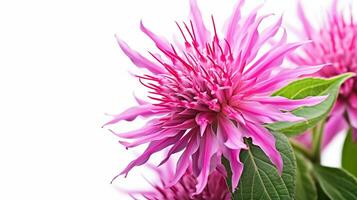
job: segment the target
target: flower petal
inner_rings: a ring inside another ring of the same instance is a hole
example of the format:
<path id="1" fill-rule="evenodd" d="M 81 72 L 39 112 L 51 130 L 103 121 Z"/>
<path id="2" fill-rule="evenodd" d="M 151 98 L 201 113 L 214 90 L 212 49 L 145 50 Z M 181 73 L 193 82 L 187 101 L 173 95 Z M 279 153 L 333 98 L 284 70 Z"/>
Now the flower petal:
<path id="1" fill-rule="evenodd" d="M 324 101 L 327 97 L 328 96 L 320 96 L 308 97 L 304 99 L 298 99 L 294 100 L 283 97 L 277 96 L 273 97 L 254 97 L 253 99 L 263 104 L 267 104 L 271 105 L 276 106 L 282 110 L 286 110 L 290 111 L 298 108 L 304 106 L 313 106 L 318 104 Z"/>
<path id="2" fill-rule="evenodd" d="M 195 119 L 196 123 L 200 126 L 200 130 L 201 136 L 202 136 L 206 129 L 208 124 L 212 123 L 212 122 L 214 119 L 215 115 L 211 113 L 204 112 L 202 113 L 197 114 Z"/>
<path id="3" fill-rule="evenodd" d="M 163 128 L 168 129 L 169 129 L 186 130 L 194 127 L 197 126 L 197 125 L 194 119 L 190 119 L 186 120 L 182 120 L 180 123 L 172 125 L 164 125 Z"/>
<path id="4" fill-rule="evenodd" d="M 154 115 L 160 113 L 155 106 L 150 104 L 145 104 L 147 105 L 141 105 L 127 109 L 127 110 L 119 114 L 112 116 L 115 118 L 103 125 L 103 127 L 108 125 L 117 123 L 118 122 L 123 120 L 127 121 L 131 121 L 135 119 L 139 116 L 141 116 L 145 117 Z"/>
<path id="5" fill-rule="evenodd" d="M 342 131 L 347 131 L 348 127 L 349 127 L 343 115 L 331 115 L 331 116 L 326 123 L 324 130 L 323 140 L 322 143 L 322 147 L 323 149 L 328 146 L 333 139 Z"/>
<path id="6" fill-rule="evenodd" d="M 312 38 L 312 35 L 313 29 L 310 23 L 305 14 L 304 10 L 300 1 L 298 1 L 298 15 L 302 23 L 304 31 L 305 31 L 306 36 L 310 39 Z"/>
<path id="7" fill-rule="evenodd" d="M 281 172 L 282 174 L 283 166 L 283 161 L 281 156 L 278 150 L 276 149 L 275 144 L 275 139 L 273 135 L 264 128 L 253 124 L 251 123 L 247 123 L 247 129 L 249 133 L 246 137 L 251 137 L 252 139 L 253 144 L 260 147 L 272 162 L 277 168 L 280 174 Z"/>
<path id="8" fill-rule="evenodd" d="M 171 51 L 171 47 L 168 41 L 167 41 L 162 37 L 158 36 L 145 27 L 142 21 L 140 21 L 140 28 L 146 35 L 152 39 L 158 48 L 162 50 Z"/>
<path id="9" fill-rule="evenodd" d="M 352 93 L 349 98 L 349 102 L 350 106 L 357 109 L 357 93 Z"/>
<path id="10" fill-rule="evenodd" d="M 241 150 L 235 150 L 227 149 L 224 153 L 225 158 L 226 158 L 229 160 L 230 166 L 232 170 L 232 191 L 234 191 L 237 187 L 239 183 L 239 181 L 243 171 L 243 165 L 240 161 L 239 155 Z"/>
<path id="11" fill-rule="evenodd" d="M 187 147 L 188 143 L 192 136 L 191 134 L 186 134 L 186 135 L 179 140 L 179 141 L 174 144 L 166 155 L 166 157 L 160 162 L 159 166 L 160 166 L 168 161 L 171 156 L 172 155 L 176 153 L 181 151 Z"/>
<path id="12" fill-rule="evenodd" d="M 250 30 L 245 37 L 245 41 L 247 41 L 243 44 L 241 44 L 242 51 L 243 53 L 241 58 L 243 63 L 248 63 L 252 60 L 254 59 L 258 52 L 259 51 L 254 51 L 257 43 L 259 39 L 259 35 L 258 28 L 261 22 L 266 18 L 270 16 L 272 16 L 272 14 L 269 14 L 262 16 L 257 19 L 254 24 L 252 24 Z"/>
<path id="13" fill-rule="evenodd" d="M 331 65 L 329 64 L 325 64 L 323 65 L 307 66 L 295 68 L 296 69 L 286 69 L 282 70 L 276 74 L 274 75 L 269 74 L 270 77 L 265 81 L 263 81 L 259 83 L 251 90 L 252 92 L 261 93 L 266 94 L 264 93 L 275 91 L 293 80 L 303 75 L 310 75 L 316 72 L 317 72 L 325 67 Z"/>
<path id="14" fill-rule="evenodd" d="M 127 167 L 118 175 L 122 175 L 125 174 L 125 177 L 133 167 L 142 165 L 148 161 L 152 154 L 153 154 L 177 142 L 178 138 L 178 136 L 173 136 L 175 137 L 168 138 L 158 141 L 151 142 L 147 148 L 142 155 L 128 164 Z"/>
<path id="15" fill-rule="evenodd" d="M 195 33 L 197 36 L 198 41 L 201 46 L 205 46 L 205 42 L 206 42 L 209 37 L 210 39 L 210 34 L 208 30 L 206 28 L 204 24 L 200 10 L 198 7 L 197 2 L 196 0 L 190 0 L 190 13 L 193 20 L 193 22 L 192 20 L 195 29 Z"/>
<path id="16" fill-rule="evenodd" d="M 192 154 L 193 154 L 198 150 L 199 146 L 199 141 L 197 137 L 198 135 L 198 129 L 192 129 L 187 134 L 191 135 L 190 141 L 182 154 L 179 159 L 177 163 L 175 176 L 174 176 L 172 180 L 168 185 L 168 186 L 172 186 L 177 183 L 186 171 L 190 164 L 190 160 L 189 160 Z"/>
<path id="17" fill-rule="evenodd" d="M 226 38 L 228 42 L 229 43 L 233 44 L 235 36 L 236 32 L 237 33 L 236 29 L 237 31 L 239 28 L 239 22 L 241 18 L 241 9 L 245 2 L 245 0 L 239 0 L 236 4 L 235 8 L 233 13 L 228 21 L 227 26 L 226 35 L 225 39 Z"/>
<path id="18" fill-rule="evenodd" d="M 206 187 L 210 170 L 211 158 L 215 153 L 217 148 L 217 145 L 216 140 L 214 134 L 210 128 L 206 130 L 206 131 L 200 145 L 200 149 L 202 149 L 200 156 L 200 157 L 202 161 L 202 168 L 200 173 L 197 179 L 196 191 L 195 194 L 198 194 L 202 192 L 205 187 Z"/>
<path id="19" fill-rule="evenodd" d="M 349 121 L 351 124 L 353 128 L 357 128 L 357 108 L 349 107 L 347 107 L 347 112 L 349 120 Z"/>
<path id="20" fill-rule="evenodd" d="M 175 136 L 177 136 L 179 140 L 179 137 L 185 132 L 183 131 L 178 131 L 174 129 L 172 130 L 168 129 L 170 130 L 160 130 L 155 132 L 151 132 L 147 135 L 141 137 L 132 142 L 120 141 L 118 142 L 123 145 L 128 149 L 129 148 L 131 148 L 144 144 L 154 141 L 163 140 L 163 139 Z"/>
<path id="21" fill-rule="evenodd" d="M 274 36 L 275 36 L 278 31 L 281 27 L 282 22 L 283 20 L 283 16 L 280 16 L 276 23 L 271 26 L 267 28 L 261 33 L 261 37 L 259 39 L 259 44 L 255 47 L 258 48 L 262 46 L 262 45 Z M 253 51 L 258 51 L 257 49 Z"/>
<path id="22" fill-rule="evenodd" d="M 161 129 L 160 127 L 153 125 L 150 123 L 147 124 L 147 125 L 137 130 L 135 130 L 123 133 L 117 133 L 111 130 L 110 131 L 117 136 L 121 138 L 128 139 L 134 139 L 139 137 L 143 137 L 150 134 L 157 132 Z"/>
<path id="23" fill-rule="evenodd" d="M 313 148 L 312 147 L 312 133 L 310 131 L 306 131 L 305 133 L 295 136 L 293 139 L 297 141 L 302 144 L 309 149 Z"/>
<path id="24" fill-rule="evenodd" d="M 264 4 L 260 4 L 253 9 L 243 22 L 239 30 L 241 31 L 236 31 L 236 32 L 233 37 L 233 39 L 230 43 L 230 44 L 232 47 L 234 52 L 239 52 L 244 53 L 246 52 L 242 52 L 242 45 L 244 42 L 246 38 L 246 36 L 251 29 L 250 29 L 253 25 L 256 20 L 257 15 L 259 10 L 263 5 Z M 245 67 L 245 65 L 244 65 L 240 67 Z"/>
<path id="25" fill-rule="evenodd" d="M 125 42 L 121 40 L 117 37 L 117 39 L 118 43 L 122 50 L 130 59 L 136 66 L 141 68 L 145 68 L 151 72 L 155 74 L 163 74 L 165 73 L 164 69 L 152 62 L 147 59 L 141 55 L 137 52 L 131 49 Z"/>
<path id="26" fill-rule="evenodd" d="M 283 45 L 279 47 L 275 50 L 270 51 L 270 56 L 260 62 L 261 63 L 254 64 L 254 68 L 253 65 L 246 73 L 247 78 L 258 77 L 260 77 L 264 72 L 268 72 L 278 65 L 280 65 L 283 61 L 286 55 L 292 51 L 293 51 L 299 47 L 307 43 L 308 42 L 299 42 L 295 43 L 292 43 Z"/>
<path id="27" fill-rule="evenodd" d="M 304 118 L 296 116 L 289 112 L 283 112 L 276 106 L 265 105 L 260 103 L 257 101 L 240 101 L 239 108 L 243 114 L 244 116 L 249 115 L 253 115 L 253 117 L 259 119 L 263 120 L 262 123 L 270 123 L 274 121 L 281 121 L 292 122 L 305 120 Z"/>
<path id="28" fill-rule="evenodd" d="M 225 137 L 225 141 L 224 145 L 231 149 L 245 149 L 247 148 L 245 143 L 243 141 L 243 134 L 239 128 L 234 125 L 232 121 L 224 117 L 220 117 L 218 123 L 217 129 L 218 135 L 223 135 L 224 139 Z"/>
<path id="29" fill-rule="evenodd" d="M 331 115 L 344 115 L 344 112 L 345 114 L 347 108 L 346 107 L 345 103 L 343 101 L 339 100 L 337 100 L 335 104 L 331 113 Z"/>

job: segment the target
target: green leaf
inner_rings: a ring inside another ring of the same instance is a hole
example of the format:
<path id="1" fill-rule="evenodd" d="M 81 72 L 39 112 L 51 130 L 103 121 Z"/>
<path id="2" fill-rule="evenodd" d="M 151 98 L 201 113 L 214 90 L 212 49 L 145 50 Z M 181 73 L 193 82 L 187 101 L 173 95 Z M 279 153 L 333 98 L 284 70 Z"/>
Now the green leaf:
<path id="1" fill-rule="evenodd" d="M 357 155 L 356 157 L 357 149 L 357 143 L 353 141 L 352 136 L 352 130 L 350 130 L 348 134 L 344 143 L 342 157 L 342 167 L 348 171 L 356 177 L 357 177 Z"/>
<path id="2" fill-rule="evenodd" d="M 274 134 L 276 139 L 276 147 L 281 154 L 283 159 L 284 166 L 282 174 L 280 175 L 276 167 L 272 164 L 270 160 L 259 147 L 252 144 L 247 138 L 246 142 L 249 147 L 247 151 L 243 151 L 240 155 L 241 160 L 244 164 L 244 168 L 238 188 L 233 195 L 233 199 L 255 200 L 258 199 L 278 199 L 283 200 L 294 199 L 295 185 L 296 162 L 293 151 L 285 135 L 278 134 Z"/>
<path id="3" fill-rule="evenodd" d="M 314 174 L 321 187 L 323 191 L 330 199 L 335 200 L 357 200 L 357 179 L 343 169 L 324 167 L 316 165 L 314 167 Z"/>
<path id="4" fill-rule="evenodd" d="M 221 162 L 224 166 L 227 172 L 227 176 L 228 178 L 226 180 L 227 187 L 229 188 L 230 192 L 232 192 L 232 183 L 231 179 L 232 175 L 232 171 L 230 165 L 229 160 L 228 160 L 224 157 L 222 157 Z"/>
<path id="5" fill-rule="evenodd" d="M 274 93 L 273 96 L 280 96 L 285 97 L 291 99 L 301 99 L 305 98 L 309 96 L 319 96 L 328 95 L 328 98 L 323 102 L 315 106 L 307 107 L 301 107 L 291 112 L 295 115 L 302 117 L 307 120 L 296 122 L 278 122 L 267 125 L 267 128 L 275 132 L 283 133 L 289 136 L 293 136 L 304 132 L 310 128 L 314 127 L 317 123 L 323 119 L 328 115 L 332 108 L 338 95 L 340 86 L 348 79 L 355 75 L 352 73 L 347 73 L 329 79 L 315 78 L 307 78 L 303 79 L 293 82 L 287 86 Z"/>
<path id="6" fill-rule="evenodd" d="M 318 196 L 318 200 L 331 200 L 326 194 L 321 187 L 320 184 L 316 184 L 317 192 Z"/>
<path id="7" fill-rule="evenodd" d="M 295 195 L 295 199 L 298 200 L 317 200 L 317 189 L 314 181 L 312 175 L 312 163 L 301 154 L 297 152 L 295 152 L 296 159 L 297 165 L 296 182 Z"/>

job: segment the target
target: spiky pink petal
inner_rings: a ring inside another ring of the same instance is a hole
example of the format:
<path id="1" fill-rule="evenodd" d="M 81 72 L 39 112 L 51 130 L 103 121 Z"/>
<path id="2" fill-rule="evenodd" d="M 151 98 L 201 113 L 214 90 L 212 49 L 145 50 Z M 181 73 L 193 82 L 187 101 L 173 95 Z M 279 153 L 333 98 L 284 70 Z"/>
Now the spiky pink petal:
<path id="1" fill-rule="evenodd" d="M 130 108 L 123 112 L 119 114 L 113 116 L 113 120 L 110 121 L 103 126 L 105 126 L 116 123 L 123 120 L 127 121 L 131 121 L 135 119 L 139 116 L 143 116 L 144 117 L 152 115 L 158 113 L 158 112 L 153 105 L 149 104 L 145 104 L 147 105 L 142 105 Z"/>
<path id="2" fill-rule="evenodd" d="M 304 99 L 294 100 L 288 99 L 284 97 L 280 97 L 276 96 L 278 97 L 268 97 L 270 98 L 263 97 L 259 97 L 255 98 L 256 100 L 261 102 L 261 103 L 273 105 L 279 105 L 281 108 L 282 109 L 289 111 L 296 109 L 303 106 L 312 106 L 317 104 L 325 100 L 327 96 L 309 97 Z"/>
<path id="3" fill-rule="evenodd" d="M 120 175 L 125 174 L 126 176 L 133 167 L 142 165 L 148 161 L 152 154 L 164 149 L 169 146 L 173 144 L 178 140 L 177 136 L 175 137 L 173 137 L 158 141 L 154 141 L 150 143 L 146 150 L 145 150 L 143 154 L 133 161 L 129 163 L 127 167 L 120 173 Z"/>
<path id="4" fill-rule="evenodd" d="M 246 145 L 243 140 L 243 134 L 241 129 L 234 125 L 232 121 L 228 119 L 221 117 L 218 122 L 217 133 L 220 137 L 221 136 L 224 141 L 224 145 L 229 148 L 232 149 L 242 149 L 246 148 Z"/>
<path id="5" fill-rule="evenodd" d="M 275 140 L 274 136 L 265 129 L 259 126 L 253 125 L 255 124 L 248 123 L 247 125 L 248 135 L 252 138 L 253 144 L 260 147 L 270 159 L 277 168 L 280 173 L 282 173 L 283 167 L 283 161 L 281 156 L 277 149 L 275 147 Z"/>
<path id="6" fill-rule="evenodd" d="M 195 136 L 190 139 L 190 141 L 187 147 L 182 154 L 179 159 L 177 163 L 176 173 L 175 174 L 174 178 L 172 178 L 172 182 L 168 185 L 173 185 L 177 183 L 178 181 L 183 175 L 189 166 L 190 164 L 189 160 L 192 155 L 193 154 L 197 151 L 199 147 L 199 143 L 198 136 Z M 196 132 L 199 130 L 195 129 L 193 129 L 189 132 Z"/>
<path id="7" fill-rule="evenodd" d="M 133 50 L 124 42 L 119 39 L 117 40 L 119 45 L 123 51 L 131 60 L 136 66 L 143 68 L 145 68 L 152 72 L 156 74 L 164 73 L 164 71 L 161 67 L 156 64 L 155 64 L 144 57 L 137 52 Z"/>
<path id="8" fill-rule="evenodd" d="M 202 160 L 202 168 L 200 173 L 197 178 L 198 184 L 197 182 L 196 191 L 195 195 L 201 193 L 206 186 L 208 179 L 208 178 L 210 171 L 210 165 L 212 157 L 216 152 L 217 150 L 217 142 L 215 137 L 216 137 L 211 129 L 207 129 L 207 130 L 204 135 L 200 145 L 200 150 L 202 150 L 200 154 L 200 160 Z"/>
<path id="9" fill-rule="evenodd" d="M 156 35 L 156 34 L 152 32 L 144 26 L 143 22 L 141 20 L 140 24 L 140 28 L 146 35 L 152 39 L 152 40 L 156 45 L 159 49 L 166 50 L 171 50 L 171 46 L 170 45 L 165 39 L 161 37 Z"/>
<path id="10" fill-rule="evenodd" d="M 194 30 L 198 31 L 195 34 L 200 45 L 202 46 L 206 45 L 205 44 L 209 37 L 210 39 L 210 34 L 208 30 L 206 28 L 204 24 L 202 16 L 197 4 L 196 0 L 190 0 L 190 8 L 191 8 L 190 12 L 192 19 L 192 21 L 194 26 Z"/>
<path id="11" fill-rule="evenodd" d="M 224 151 L 224 155 L 228 160 L 230 164 L 231 169 L 234 173 L 232 175 L 232 187 L 231 189 L 233 192 L 238 185 L 238 184 L 243 171 L 243 165 L 240 160 L 239 155 L 241 150 L 240 149 L 236 150 L 232 149 L 234 150 L 228 150 Z"/>
<path id="12" fill-rule="evenodd" d="M 342 115 L 332 115 L 325 125 L 323 139 L 322 143 L 322 147 L 324 148 L 329 145 L 329 144 L 335 136 L 343 131 L 347 131 L 349 127 L 348 128 L 348 124 Z"/>

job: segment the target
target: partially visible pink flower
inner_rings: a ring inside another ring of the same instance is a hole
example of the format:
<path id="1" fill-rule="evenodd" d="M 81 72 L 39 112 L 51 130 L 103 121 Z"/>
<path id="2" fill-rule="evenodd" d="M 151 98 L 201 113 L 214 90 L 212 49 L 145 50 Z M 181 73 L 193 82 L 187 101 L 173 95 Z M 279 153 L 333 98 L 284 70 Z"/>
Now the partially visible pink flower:
<path id="1" fill-rule="evenodd" d="M 151 168 L 160 179 L 159 181 L 152 183 L 151 182 L 152 188 L 148 190 L 130 191 L 126 192 L 135 199 L 140 196 L 150 200 L 173 200 L 171 199 L 180 200 L 231 200 L 231 195 L 228 186 L 225 179 L 226 177 L 226 173 L 224 167 L 220 166 L 216 169 L 212 171 L 208 178 L 207 185 L 200 194 L 196 194 L 196 189 L 197 179 L 194 175 L 191 167 L 189 167 L 180 179 L 175 185 L 171 185 L 167 182 L 175 172 L 171 164 L 163 166 L 165 168 L 157 168 L 153 166 Z"/>
<path id="2" fill-rule="evenodd" d="M 304 30 L 299 36 L 304 40 L 309 39 L 312 43 L 301 48 L 301 53 L 289 57 L 297 66 L 307 66 L 327 63 L 331 63 L 333 66 L 326 67 L 314 74 L 321 77 L 330 77 L 342 74 L 342 73 L 351 72 L 357 73 L 357 22 L 353 19 L 352 10 L 348 18 L 344 17 L 344 12 L 339 12 L 337 8 L 338 4 L 338 0 L 334 0 L 330 11 L 326 17 L 326 23 L 315 29 L 310 23 L 303 10 L 301 3 L 298 4 L 298 13 Z M 351 125 L 353 132 L 353 137 L 357 142 L 357 77 L 346 81 L 342 87 L 336 104 L 327 122 L 323 139 L 323 147 L 326 147 L 339 132 L 346 131 Z M 312 143 L 305 139 L 304 144 Z"/>
<path id="3" fill-rule="evenodd" d="M 306 148 L 311 149 L 312 149 L 312 135 L 310 131 L 306 131 L 305 133 L 298 135 L 292 138 L 296 141 L 304 145 Z"/>
<path id="4" fill-rule="evenodd" d="M 320 103 L 326 97 L 313 97 L 297 100 L 291 100 L 281 97 L 271 97 L 272 93 L 292 80 L 304 74 L 309 74 L 320 70 L 323 65 L 311 66 L 306 70 L 286 68 L 282 64 L 286 56 L 305 43 L 286 43 L 286 36 L 285 31 L 278 43 L 270 47 L 268 51 L 260 51 L 261 47 L 271 41 L 280 29 L 281 23 L 281 17 L 272 25 L 258 32 L 261 22 L 272 15 L 258 16 L 259 6 L 255 9 L 245 18 L 241 18 L 241 11 L 244 1 L 239 1 L 232 15 L 228 21 L 228 25 L 222 37 L 218 35 L 213 16 L 212 21 L 213 33 L 209 32 L 204 24 L 195 0 L 190 0 L 191 12 L 191 19 L 188 24 L 177 25 L 182 38 L 182 43 L 174 45 L 150 31 L 141 22 L 141 30 L 151 38 L 159 50 L 160 54 L 150 53 L 156 62 L 151 61 L 130 48 L 126 43 L 118 39 L 119 45 L 132 62 L 139 67 L 147 69 L 150 73 L 143 75 L 138 75 L 139 81 L 150 90 L 150 98 L 153 102 L 137 101 L 140 105 L 129 109 L 115 116 L 107 125 L 114 124 L 123 120 L 131 121 L 140 116 L 150 119 L 143 128 L 126 133 L 114 133 L 124 140 L 119 142 L 129 148 L 145 144 L 149 144 L 144 153 L 128 165 L 120 174 L 127 174 L 133 167 L 145 164 L 153 154 L 168 148 L 168 152 L 161 164 L 166 162 L 173 154 L 180 153 L 174 176 L 170 178 L 168 187 L 176 185 L 187 172 L 188 168 L 192 165 L 192 173 L 197 179 L 195 194 L 200 194 L 206 186 L 209 177 L 220 163 L 222 156 L 229 160 L 232 171 L 232 187 L 237 188 L 243 167 L 239 157 L 241 151 L 247 148 L 244 138 L 251 138 L 253 143 L 261 148 L 281 173 L 283 168 L 282 158 L 275 146 L 275 139 L 263 124 L 279 121 L 298 121 L 304 119 L 287 112 L 302 106 L 310 106 Z"/>

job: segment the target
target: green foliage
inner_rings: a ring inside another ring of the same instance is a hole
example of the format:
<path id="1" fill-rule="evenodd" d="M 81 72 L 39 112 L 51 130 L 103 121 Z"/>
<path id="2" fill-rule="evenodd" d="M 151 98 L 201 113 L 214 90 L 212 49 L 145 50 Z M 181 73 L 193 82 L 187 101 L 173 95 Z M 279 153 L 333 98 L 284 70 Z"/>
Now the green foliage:
<path id="1" fill-rule="evenodd" d="M 296 178 L 295 199 L 298 200 L 317 200 L 318 198 L 317 194 L 317 190 L 314 179 L 313 180 L 312 173 L 312 166 L 311 162 L 302 155 L 296 151 L 295 156 L 296 154 L 297 167 Z"/>
<path id="2" fill-rule="evenodd" d="M 356 177 L 357 177 L 357 142 L 353 141 L 352 136 L 352 131 L 350 130 L 348 134 L 344 143 L 342 157 L 342 167 L 348 171 Z"/>
<path id="3" fill-rule="evenodd" d="M 302 117 L 307 120 L 296 122 L 280 122 L 269 124 L 268 123 L 267 128 L 275 132 L 283 133 L 289 136 L 300 134 L 313 127 L 322 120 L 327 117 L 332 108 L 339 93 L 339 89 L 342 84 L 348 79 L 355 74 L 350 73 L 346 73 L 336 77 L 328 79 L 316 78 L 307 78 L 296 81 L 281 89 L 274 94 L 274 96 L 280 96 L 285 97 L 291 99 L 301 99 L 305 98 L 309 96 L 319 96 L 328 95 L 327 99 L 323 102 L 317 105 L 309 107 L 302 107 L 297 109 L 292 112 L 294 115 Z"/>
<path id="4" fill-rule="evenodd" d="M 250 140 L 246 140 L 247 145 L 249 146 L 248 150 L 241 153 L 241 160 L 244 165 L 244 170 L 238 187 L 234 194 L 233 199 L 255 200 L 256 199 L 294 199 L 295 185 L 295 179 L 296 163 L 293 151 L 286 137 L 281 134 L 274 134 L 276 139 L 276 147 L 282 156 L 284 164 L 284 168 L 281 176 L 276 168 L 260 148 L 252 144 Z"/>
<path id="5" fill-rule="evenodd" d="M 335 200 L 357 200 L 357 179 L 347 172 L 342 169 L 325 167 L 314 165 L 314 174 L 320 185 L 323 191 L 330 199 Z"/>

